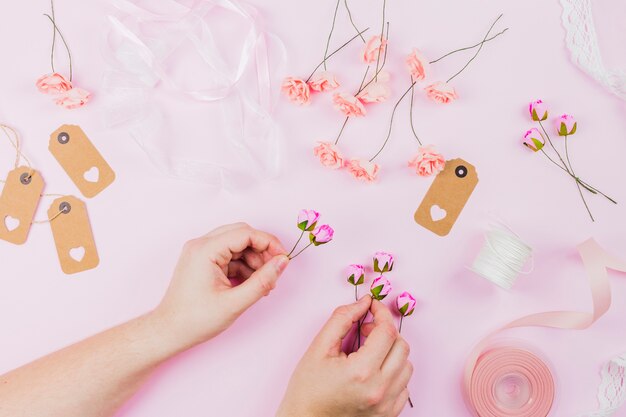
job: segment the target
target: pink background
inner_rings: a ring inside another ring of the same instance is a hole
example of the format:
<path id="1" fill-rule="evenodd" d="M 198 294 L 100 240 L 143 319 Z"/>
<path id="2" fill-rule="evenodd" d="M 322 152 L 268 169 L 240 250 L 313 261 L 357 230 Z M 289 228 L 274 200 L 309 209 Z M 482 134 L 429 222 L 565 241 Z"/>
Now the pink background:
<path id="1" fill-rule="evenodd" d="M 408 128 L 406 103 L 400 109 L 391 142 L 379 160 L 384 168 L 376 185 L 359 184 L 346 174 L 323 170 L 310 153 L 315 140 L 334 138 L 343 119 L 329 105 L 330 96 L 316 96 L 313 105 L 303 109 L 281 102 L 276 117 L 284 132 L 284 171 L 277 179 L 241 193 L 220 192 L 205 185 L 170 179 L 155 168 L 127 133 L 103 128 L 104 103 L 99 91 L 105 66 L 100 49 L 108 7 L 105 1 L 56 0 L 59 22 L 72 48 L 78 84 L 95 92 L 95 100 L 82 110 L 66 111 L 53 105 L 32 86 L 36 78 L 48 70 L 50 26 L 41 14 L 49 9 L 47 1 L 14 2 L 5 9 L 0 38 L 4 60 L 0 70 L 0 119 L 22 132 L 26 153 L 45 176 L 48 193 L 79 193 L 46 149 L 49 133 L 63 123 L 80 123 L 115 170 L 118 180 L 101 195 L 87 202 L 101 260 L 99 268 L 73 277 L 61 273 L 48 225 L 35 225 L 24 247 L 0 242 L 0 373 L 151 309 L 160 301 L 183 242 L 224 223 L 245 220 L 256 227 L 273 232 L 289 245 L 297 235 L 294 216 L 301 207 L 316 208 L 338 231 L 334 243 L 307 253 L 292 264 L 271 297 L 263 300 L 221 337 L 174 359 L 159 370 L 138 396 L 119 414 L 126 417 L 146 416 L 273 415 L 296 361 L 334 307 L 352 300 L 352 290 L 340 273 L 347 263 L 366 262 L 374 251 L 384 249 L 397 255 L 397 266 L 389 276 L 397 291 L 408 290 L 419 297 L 418 312 L 405 322 L 404 335 L 410 342 L 416 371 L 409 388 L 417 408 L 402 415 L 467 416 L 458 388 L 466 353 L 485 333 L 523 314 L 551 309 L 591 310 L 589 289 L 574 245 L 593 235 L 608 250 L 626 257 L 626 191 L 622 169 L 626 146 L 626 104 L 602 89 L 569 62 L 560 21 L 561 7 L 556 1 L 446 1 L 429 2 L 389 1 L 388 14 L 391 25 L 389 64 L 395 97 L 407 84 L 402 57 L 414 45 L 431 57 L 479 41 L 494 18 L 503 11 L 500 27 L 511 27 L 504 36 L 488 44 L 475 62 L 454 82 L 461 99 L 448 106 L 437 106 L 419 97 L 416 103 L 416 127 L 423 140 L 436 144 L 449 158 L 460 156 L 476 165 L 481 181 L 449 237 L 440 238 L 413 223 L 412 215 L 432 181 L 411 175 L 404 163 L 417 150 Z M 559 395 L 555 415 L 569 416 L 594 408 L 599 365 L 625 349 L 626 276 L 610 274 L 615 306 L 587 332 L 525 329 L 513 333 L 544 353 L 556 373 Z M 545 161 L 520 147 L 520 135 L 531 126 L 524 108 L 532 98 L 543 98 L 555 113 L 570 112 L 579 120 L 579 131 L 571 142 L 572 159 L 581 176 L 621 202 L 617 207 L 595 196 L 588 199 L 598 222 L 590 223 L 573 183 Z M 289 74 L 305 76 L 321 58 L 334 2 L 254 1 L 266 17 L 268 27 L 284 40 L 289 54 Z M 535 248 L 535 270 L 508 293 L 466 270 L 480 248 L 487 223 L 493 214 L 502 217 Z M 350 156 L 370 156 L 383 140 L 392 103 L 371 107 L 367 117 L 349 124 L 341 146 Z M 623 24 L 626 6 L 618 0 L 595 1 L 596 21 L 603 51 L 609 64 L 625 66 Z M 331 64 L 348 89 L 353 89 L 363 74 L 356 43 Z M 352 1 L 358 25 L 379 27 L 380 1 Z M 468 57 L 458 55 L 435 67 L 442 78 L 460 68 Z M 6 173 L 13 158 L 8 144 L 0 141 L 0 165 Z M 338 20 L 337 42 L 352 36 L 343 10 Z M 44 200 L 36 218 L 43 218 L 50 200 Z M 176 123 L 175 110 L 168 116 Z"/>

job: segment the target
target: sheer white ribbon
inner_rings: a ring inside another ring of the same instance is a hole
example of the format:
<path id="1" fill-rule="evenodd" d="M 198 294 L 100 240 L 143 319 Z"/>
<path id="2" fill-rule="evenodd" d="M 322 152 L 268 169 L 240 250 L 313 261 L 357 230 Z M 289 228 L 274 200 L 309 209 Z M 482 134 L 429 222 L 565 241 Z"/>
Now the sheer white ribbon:
<path id="1" fill-rule="evenodd" d="M 104 75 L 104 87 L 109 99 L 104 121 L 109 127 L 125 125 L 137 143 L 160 169 L 175 177 L 230 188 L 239 188 L 276 175 L 280 165 L 280 151 L 278 129 L 272 117 L 273 105 L 279 90 L 274 84 L 286 61 L 284 46 L 278 38 L 262 29 L 256 9 L 235 0 L 112 0 L 116 12 L 108 17 L 110 27 L 104 52 L 110 67 Z M 204 64 L 202 72 L 181 77 L 172 74 L 171 68 L 185 45 L 191 45 Z M 219 39 L 215 26 L 225 19 L 225 13 L 248 28 L 241 45 L 232 45 L 233 40 L 225 36 Z M 183 121 L 171 116 L 172 94 L 181 105 L 181 97 L 192 118 Z M 239 48 L 239 57 L 234 65 L 229 63 L 224 47 L 230 52 Z M 207 80 L 208 86 L 190 88 L 196 75 Z M 181 134 L 185 127 L 189 128 L 192 122 L 195 127 L 205 122 L 204 128 Z"/>
<path id="2" fill-rule="evenodd" d="M 606 363 L 601 370 L 601 381 L 598 390 L 598 397 L 599 407 L 597 411 L 580 415 L 579 417 L 608 417 L 616 414 L 618 410 L 626 401 L 626 352 Z"/>
<path id="3" fill-rule="evenodd" d="M 622 99 L 626 100 L 626 72 L 621 69 L 610 69 L 606 67 L 603 61 L 599 46 L 593 18 L 591 0 L 560 0 L 563 9 L 562 22 L 566 32 L 566 44 L 571 54 L 571 58 L 574 63 L 610 91 Z"/>

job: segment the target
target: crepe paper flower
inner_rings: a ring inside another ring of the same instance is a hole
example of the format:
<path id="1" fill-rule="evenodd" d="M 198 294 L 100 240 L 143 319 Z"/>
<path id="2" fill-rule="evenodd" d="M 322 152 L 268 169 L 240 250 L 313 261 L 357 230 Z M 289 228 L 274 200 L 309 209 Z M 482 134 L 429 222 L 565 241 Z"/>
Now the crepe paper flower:
<path id="1" fill-rule="evenodd" d="M 380 301 L 384 299 L 392 290 L 392 286 L 389 280 L 385 278 L 385 277 L 381 275 L 372 282 L 370 289 L 371 294 L 373 299 Z"/>
<path id="2" fill-rule="evenodd" d="M 361 91 L 357 96 L 360 101 L 364 103 L 380 103 L 385 101 L 389 98 L 391 94 L 391 90 L 387 82 L 381 81 L 376 82 L 372 82 Z"/>
<path id="3" fill-rule="evenodd" d="M 323 71 L 316 74 L 309 80 L 308 84 L 311 90 L 311 91 L 322 92 L 331 91 L 339 87 L 339 84 L 335 77 L 335 75 L 327 71 Z"/>
<path id="4" fill-rule="evenodd" d="M 301 105 L 307 105 L 310 101 L 310 86 L 303 80 L 298 78 L 292 77 L 288 77 L 283 80 L 281 89 L 291 102 Z"/>
<path id="5" fill-rule="evenodd" d="M 414 311 L 416 306 L 416 299 L 409 293 L 405 291 L 400 294 L 396 299 L 396 305 L 398 310 L 402 317 L 406 317 L 411 315 Z"/>
<path id="6" fill-rule="evenodd" d="M 334 107 L 348 117 L 361 117 L 366 114 L 366 110 L 362 103 L 360 99 L 354 96 L 347 93 L 335 93 L 333 96 Z"/>
<path id="7" fill-rule="evenodd" d="M 348 266 L 346 273 L 348 276 L 348 282 L 355 286 L 361 285 L 364 283 L 365 275 L 365 269 L 363 265 L 357 264 L 352 264 Z"/>
<path id="8" fill-rule="evenodd" d="M 314 149 L 314 155 L 319 158 L 321 164 L 326 167 L 333 169 L 338 169 L 344 167 L 344 159 L 337 147 L 329 142 L 324 142 L 320 141 Z"/>
<path id="9" fill-rule="evenodd" d="M 531 117 L 533 121 L 545 121 L 548 117 L 548 112 L 547 105 L 543 103 L 541 99 L 533 101 L 529 104 L 529 112 Z"/>
<path id="10" fill-rule="evenodd" d="M 577 123 L 572 115 L 563 114 L 556 120 L 556 124 L 557 132 L 559 136 L 566 136 L 575 134 L 577 129 Z"/>
<path id="11" fill-rule="evenodd" d="M 387 41 L 384 37 L 379 35 L 375 35 L 370 38 L 366 43 L 363 50 L 361 57 L 363 62 L 369 64 L 376 62 L 384 53 L 387 45 Z"/>
<path id="12" fill-rule="evenodd" d="M 322 245 L 332 241 L 334 234 L 333 228 L 328 225 L 321 225 L 315 229 L 309 234 L 309 238 L 311 243 L 316 246 Z"/>
<path id="13" fill-rule="evenodd" d="M 379 165 L 369 161 L 360 159 L 350 159 L 346 164 L 347 169 L 356 179 L 368 182 L 371 182 L 375 180 L 380 168 Z"/>
<path id="14" fill-rule="evenodd" d="M 374 254 L 373 261 L 373 267 L 375 272 L 383 273 L 392 271 L 394 264 L 394 259 L 393 255 L 387 252 L 379 251 Z"/>
<path id="15" fill-rule="evenodd" d="M 81 107 L 85 105 L 89 101 L 91 97 L 91 93 L 85 90 L 80 88 L 74 87 L 68 91 L 57 96 L 55 100 L 55 104 L 62 106 L 67 109 L 73 109 Z"/>
<path id="16" fill-rule="evenodd" d="M 438 173 L 444 169 L 445 165 L 445 159 L 442 154 L 436 152 L 433 145 L 426 145 L 428 146 L 419 147 L 417 155 L 409 161 L 408 166 L 414 169 L 419 176 L 426 177 Z"/>
<path id="17" fill-rule="evenodd" d="M 410 54 L 406 58 L 405 62 L 408 70 L 411 76 L 414 81 L 421 81 L 425 79 L 427 75 L 427 71 L 429 64 L 428 62 L 417 48 L 413 48 Z"/>
<path id="18" fill-rule="evenodd" d="M 298 228 L 303 231 L 310 231 L 314 230 L 319 219 L 320 213 L 314 210 L 308 209 L 302 209 L 299 213 L 297 222 Z"/>
<path id="19" fill-rule="evenodd" d="M 458 98 L 458 96 L 454 88 L 450 84 L 439 81 L 424 88 L 424 90 L 428 98 L 437 103 L 444 104 L 450 103 Z"/>
<path id="20" fill-rule="evenodd" d="M 48 94 L 58 94 L 66 92 L 72 89 L 72 83 L 66 79 L 63 75 L 53 72 L 54 73 L 47 74 L 41 77 L 37 80 L 36 85 L 38 89 L 41 93 Z"/>
<path id="21" fill-rule="evenodd" d="M 540 131 L 536 128 L 532 128 L 526 132 L 523 138 L 523 145 L 535 152 L 542 150 L 545 145 L 545 141 Z"/>

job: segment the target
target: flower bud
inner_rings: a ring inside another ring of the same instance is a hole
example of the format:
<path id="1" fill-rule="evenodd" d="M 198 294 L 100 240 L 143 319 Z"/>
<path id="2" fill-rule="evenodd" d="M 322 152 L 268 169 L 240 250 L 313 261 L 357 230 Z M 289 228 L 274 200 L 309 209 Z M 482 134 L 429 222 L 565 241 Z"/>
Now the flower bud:
<path id="1" fill-rule="evenodd" d="M 385 278 L 385 277 L 381 275 L 373 281 L 370 290 L 371 294 L 373 298 L 379 301 L 383 299 L 392 291 L 392 287 L 390 281 Z"/>
<path id="2" fill-rule="evenodd" d="M 329 225 L 323 225 L 318 227 L 310 233 L 309 238 L 311 242 L 316 246 L 318 246 L 329 242 L 333 239 L 334 231 Z"/>
<path id="3" fill-rule="evenodd" d="M 356 264 L 348 265 L 347 272 L 348 278 L 348 282 L 356 286 L 364 283 L 365 275 L 365 270 L 363 265 Z"/>
<path id="4" fill-rule="evenodd" d="M 397 308 L 401 315 L 405 317 L 410 315 L 414 312 L 416 304 L 416 300 L 411 294 L 407 292 L 403 292 L 396 298 L 396 302 Z"/>
<path id="5" fill-rule="evenodd" d="M 321 214 L 314 210 L 304 209 L 299 212 L 298 219 L 298 228 L 303 231 L 310 231 L 314 230 L 317 222 Z"/>
<path id="6" fill-rule="evenodd" d="M 393 267 L 394 261 L 393 255 L 386 252 L 380 251 L 375 253 L 373 260 L 374 264 L 374 271 L 382 273 L 391 271 Z"/>
<path id="7" fill-rule="evenodd" d="M 523 144 L 530 149 L 536 152 L 542 149 L 545 145 L 545 141 L 539 130 L 535 128 L 531 128 L 531 129 L 527 131 L 523 138 Z"/>
<path id="8" fill-rule="evenodd" d="M 556 125 L 557 131 L 559 136 L 563 136 L 572 135 L 576 132 L 577 127 L 577 123 L 571 115 L 564 114 L 556 120 Z"/>
<path id="9" fill-rule="evenodd" d="M 547 105 L 544 104 L 542 100 L 536 100 L 531 102 L 529 106 L 529 110 L 531 117 L 533 121 L 545 121 L 548 117 L 548 112 Z"/>

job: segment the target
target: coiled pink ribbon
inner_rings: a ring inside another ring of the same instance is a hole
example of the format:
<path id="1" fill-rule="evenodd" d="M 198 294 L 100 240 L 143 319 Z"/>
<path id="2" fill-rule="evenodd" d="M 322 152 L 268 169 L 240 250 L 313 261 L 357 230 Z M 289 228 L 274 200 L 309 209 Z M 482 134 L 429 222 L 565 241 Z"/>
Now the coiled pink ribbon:
<path id="1" fill-rule="evenodd" d="M 595 240 L 589 239 L 578 246 L 578 250 L 583 262 L 588 278 L 593 301 L 593 312 L 555 311 L 529 315 L 513 321 L 487 336 L 474 348 L 466 363 L 463 384 L 463 393 L 470 409 L 477 417 L 545 417 L 549 414 L 554 398 L 554 380 L 547 365 L 539 358 L 527 350 L 509 346 L 489 348 L 492 337 L 503 330 L 521 327 L 534 326 L 564 329 L 586 329 L 604 315 L 611 305 L 611 294 L 607 269 L 626 272 L 626 262 L 609 254 L 600 247 Z"/>

